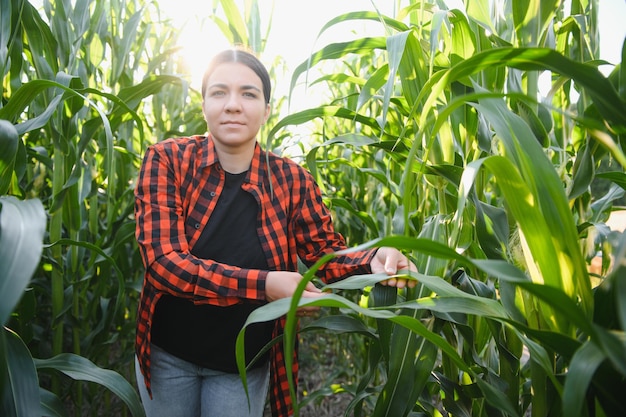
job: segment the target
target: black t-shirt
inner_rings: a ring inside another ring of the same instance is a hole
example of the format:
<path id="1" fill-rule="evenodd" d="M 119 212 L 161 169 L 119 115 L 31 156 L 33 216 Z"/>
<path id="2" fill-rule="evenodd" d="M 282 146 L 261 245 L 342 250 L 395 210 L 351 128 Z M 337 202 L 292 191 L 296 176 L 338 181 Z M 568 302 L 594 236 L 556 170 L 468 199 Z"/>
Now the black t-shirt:
<path id="1" fill-rule="evenodd" d="M 227 372 L 237 372 L 235 356 L 235 344 L 237 336 L 250 313 L 264 303 L 247 300 L 235 305 L 226 307 L 207 305 L 196 305 L 188 300 L 164 294 L 159 301 L 155 310 L 152 327 L 152 342 L 166 351 L 182 359 L 206 368 Z M 257 234 L 258 204 L 254 196 L 240 188 L 247 172 L 239 174 L 226 173 L 226 182 L 210 220 L 191 252 L 195 256 L 238 267 L 253 269 L 268 270 L 268 265 Z M 246 352 L 246 363 L 250 362 L 262 348 L 270 341 L 274 321 L 250 325 L 245 332 Z M 267 352 L 254 366 L 260 366 L 266 363 L 269 356 Z"/>

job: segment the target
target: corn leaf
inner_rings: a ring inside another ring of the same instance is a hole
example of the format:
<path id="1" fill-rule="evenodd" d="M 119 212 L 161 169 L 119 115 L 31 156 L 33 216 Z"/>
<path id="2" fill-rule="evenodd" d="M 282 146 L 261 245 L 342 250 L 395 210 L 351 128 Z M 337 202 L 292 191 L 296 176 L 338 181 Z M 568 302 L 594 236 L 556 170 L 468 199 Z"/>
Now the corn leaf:
<path id="1" fill-rule="evenodd" d="M 10 416 L 23 417 L 43 415 L 40 404 L 39 383 L 35 367 L 28 348 L 16 333 L 7 328 L 1 328 L 0 333 L 0 371 L 5 371 L 0 374 L 0 410 L 3 416 Z"/>
<path id="2" fill-rule="evenodd" d="M 13 197 L 0 197 L 0 323 L 4 325 L 21 297 L 33 274 L 39 262 L 42 253 L 44 232 L 46 224 L 46 217 L 43 206 L 39 200 L 29 200 L 21 201 Z"/>
<path id="3" fill-rule="evenodd" d="M 132 385 L 123 377 L 118 373 L 108 369 L 104 369 L 97 366 L 92 362 L 85 358 L 74 354 L 64 353 L 48 359 L 35 359 L 35 365 L 37 369 L 52 369 L 60 371 L 73 379 L 78 380 L 92 382 L 103 385 L 119 397 L 128 407 L 134 417 L 139 417 L 146 416 L 138 394 Z"/>

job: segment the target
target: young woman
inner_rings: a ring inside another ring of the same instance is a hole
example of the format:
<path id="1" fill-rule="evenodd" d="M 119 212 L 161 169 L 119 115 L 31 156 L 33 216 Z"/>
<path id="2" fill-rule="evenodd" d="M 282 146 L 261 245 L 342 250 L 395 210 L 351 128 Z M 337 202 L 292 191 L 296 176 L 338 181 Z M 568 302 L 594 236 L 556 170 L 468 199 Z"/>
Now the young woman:
<path id="1" fill-rule="evenodd" d="M 282 347 L 276 344 L 262 360 L 256 361 L 247 375 L 250 398 L 250 407 L 237 371 L 234 349 L 236 337 L 249 314 L 264 303 L 291 296 L 302 277 L 297 271 L 298 257 L 309 266 L 325 254 L 347 248 L 343 237 L 334 231 L 329 212 L 323 203 L 320 191 L 309 173 L 291 160 L 263 152 L 257 142 L 257 133 L 269 116 L 271 85 L 267 70 L 255 56 L 242 50 L 234 49 L 217 54 L 206 71 L 202 83 L 203 109 L 209 134 L 166 140 L 147 148 L 136 188 L 136 236 L 146 270 L 138 314 L 136 349 L 138 386 L 148 417 L 161 416 L 262 416 L 269 384 L 273 416 L 290 416 L 291 406 Z M 403 254 L 391 247 L 352 253 L 334 258 L 321 269 L 319 275 L 327 283 L 355 274 L 385 272 L 392 275 L 401 269 L 416 269 Z M 246 332 L 246 355 L 248 362 L 274 337 L 283 332 L 284 319 L 252 326 Z M 322 293 L 309 282 L 303 297 L 318 297 Z M 408 281 L 390 278 L 385 284 L 403 288 Z M 315 312 L 316 308 L 304 307 L 298 311 L 299 316 Z"/>

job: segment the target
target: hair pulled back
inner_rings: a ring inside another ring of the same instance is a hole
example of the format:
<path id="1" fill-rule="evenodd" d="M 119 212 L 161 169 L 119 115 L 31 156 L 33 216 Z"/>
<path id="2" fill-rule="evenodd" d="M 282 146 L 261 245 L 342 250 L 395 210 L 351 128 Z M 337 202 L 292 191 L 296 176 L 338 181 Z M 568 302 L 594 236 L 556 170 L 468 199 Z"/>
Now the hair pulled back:
<path id="1" fill-rule="evenodd" d="M 212 73 L 217 66 L 226 63 L 240 63 L 246 66 L 255 72 L 262 82 L 264 98 L 266 103 L 269 104 L 271 95 L 271 83 L 269 73 L 265 67 L 256 56 L 249 52 L 239 48 L 233 48 L 221 52 L 214 56 L 204 73 L 202 80 L 202 97 L 204 98 L 207 87 L 208 89 L 207 83 Z"/>

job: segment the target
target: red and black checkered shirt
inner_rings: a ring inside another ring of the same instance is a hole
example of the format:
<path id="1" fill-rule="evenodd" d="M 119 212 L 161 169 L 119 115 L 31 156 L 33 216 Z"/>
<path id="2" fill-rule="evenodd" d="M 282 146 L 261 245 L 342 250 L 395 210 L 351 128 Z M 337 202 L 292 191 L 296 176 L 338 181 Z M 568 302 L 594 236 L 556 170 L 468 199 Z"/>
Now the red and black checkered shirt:
<path id="1" fill-rule="evenodd" d="M 265 300 L 265 279 L 269 271 L 247 269 L 198 258 L 190 253 L 209 219 L 224 186 L 225 174 L 221 168 L 210 136 L 193 136 L 162 141 L 148 148 L 141 168 L 135 193 L 136 236 L 146 271 L 141 295 L 137 322 L 136 351 L 147 389 L 150 393 L 150 338 L 152 318 L 158 300 L 164 293 L 190 300 L 197 304 L 228 306 L 247 300 Z M 310 173 L 293 161 L 270 153 L 266 164 L 266 154 L 257 143 L 250 169 L 241 188 L 254 196 L 260 206 L 257 232 L 271 270 L 297 271 L 298 256 L 306 265 L 311 265 L 325 254 L 347 248 L 343 237 L 334 231 L 330 214 L 323 203 L 321 193 Z M 271 377 L 270 398 L 273 416 L 287 416 L 291 414 L 291 403 L 282 346 L 278 344 L 272 347 L 270 365 Z M 352 253 L 334 258 L 319 271 L 320 278 L 328 283 L 356 274 L 370 273 L 369 263 L 375 251 L 370 250 Z M 282 333 L 285 322 L 284 318 L 277 320 L 274 337 Z M 293 373 L 297 373 L 297 361 L 294 361 Z"/>

